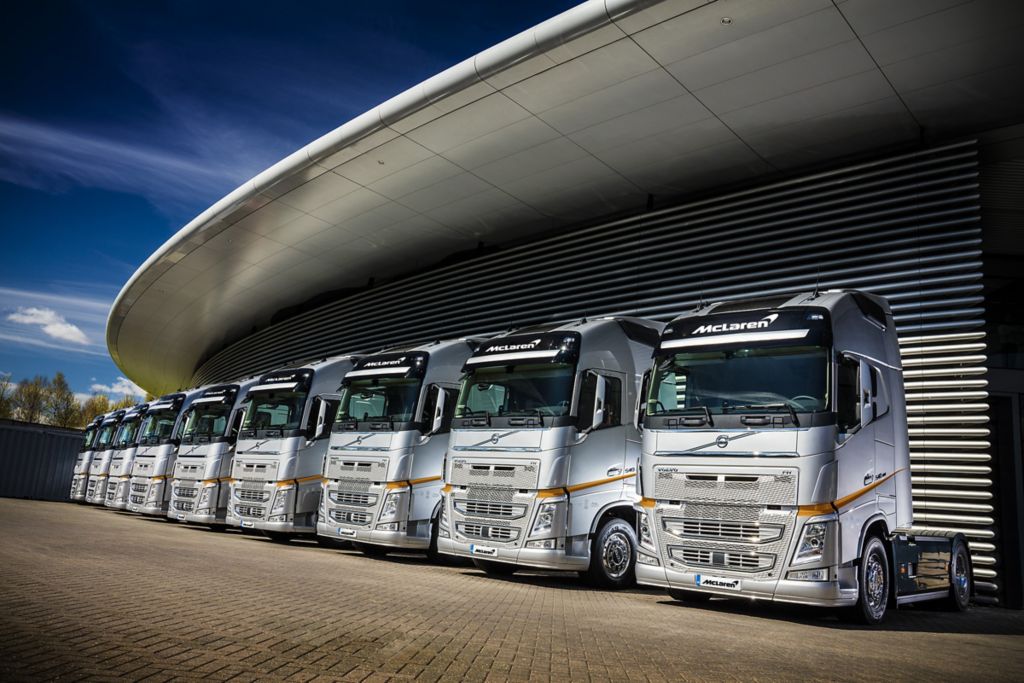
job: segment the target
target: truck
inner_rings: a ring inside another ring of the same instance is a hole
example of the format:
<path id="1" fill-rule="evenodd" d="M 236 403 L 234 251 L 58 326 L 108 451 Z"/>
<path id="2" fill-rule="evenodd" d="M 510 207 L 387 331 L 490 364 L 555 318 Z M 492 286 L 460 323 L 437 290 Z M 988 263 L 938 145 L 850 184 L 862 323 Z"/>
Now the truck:
<path id="1" fill-rule="evenodd" d="M 723 302 L 700 307 L 669 322 L 662 334 L 636 418 L 643 435 L 637 505 L 639 536 L 637 579 L 641 585 L 660 586 L 678 601 L 705 601 L 716 595 L 838 608 L 844 616 L 869 625 L 882 622 L 889 607 L 939 598 L 955 610 L 967 609 L 973 589 L 969 547 L 962 534 L 914 527 L 906 407 L 898 338 L 890 306 L 883 297 L 858 291 L 828 291 Z"/>
<path id="2" fill-rule="evenodd" d="M 169 481 L 172 477 L 180 440 L 179 436 L 183 414 L 200 391 L 190 390 L 164 395 L 149 405 L 142 423 L 135 458 L 132 464 L 129 496 L 127 510 L 138 513 L 155 516 L 166 516 L 171 494 Z"/>
<path id="3" fill-rule="evenodd" d="M 483 343 L 465 363 L 447 454 L 438 545 L 441 553 L 467 558 L 488 574 L 508 575 L 523 567 L 577 571 L 597 587 L 618 588 L 633 583 L 636 546 L 633 481 L 641 440 L 632 418 L 641 374 L 647 367 L 664 324 L 630 317 L 613 317 L 533 326 L 509 332 Z"/>
<path id="4" fill-rule="evenodd" d="M 91 462 L 88 470 L 89 474 L 85 498 L 85 502 L 101 506 L 105 500 L 110 464 L 115 448 L 116 437 L 121 420 L 125 414 L 125 410 L 119 409 L 107 414 L 101 423 Z"/>
<path id="5" fill-rule="evenodd" d="M 247 392 L 248 402 L 236 445 L 229 482 L 230 500 L 226 518 L 229 525 L 256 530 L 276 542 L 287 542 L 298 535 L 316 535 L 316 519 L 320 501 L 323 466 L 338 399 L 319 396 L 337 392 L 345 375 L 357 360 L 356 356 L 339 356 L 274 371 L 263 375 Z"/>
<path id="6" fill-rule="evenodd" d="M 114 449 L 111 459 L 104 506 L 122 510 L 127 508 L 131 486 L 131 473 L 138 446 L 141 427 L 148 405 L 144 403 L 135 406 L 127 410 L 121 420 L 114 442 Z"/>
<path id="7" fill-rule="evenodd" d="M 477 340 L 459 339 L 392 349 L 360 358 L 343 380 L 325 462 L 317 534 L 330 539 L 350 541 L 368 555 L 384 555 L 394 549 L 420 550 L 437 559 L 437 521 L 439 516 L 444 459 L 463 366 L 474 350 Z"/>
<path id="8" fill-rule="evenodd" d="M 98 428 L 106 414 L 96 416 L 87 424 L 73 470 L 69 493 L 69 499 L 76 502 L 85 502 L 90 467 L 94 453 L 94 448 L 98 434 Z"/>
<path id="9" fill-rule="evenodd" d="M 219 527 L 226 525 L 229 496 L 229 478 L 235 445 L 244 416 L 247 389 L 255 383 L 255 379 L 247 379 L 240 382 L 215 385 L 203 389 L 184 415 L 178 455 L 174 465 L 174 475 L 168 517 L 181 521 Z"/>

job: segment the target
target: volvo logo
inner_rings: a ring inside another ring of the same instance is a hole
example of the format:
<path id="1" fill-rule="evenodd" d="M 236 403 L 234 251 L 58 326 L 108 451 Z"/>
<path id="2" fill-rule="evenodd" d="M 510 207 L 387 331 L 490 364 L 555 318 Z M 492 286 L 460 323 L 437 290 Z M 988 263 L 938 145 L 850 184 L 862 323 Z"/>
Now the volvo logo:
<path id="1" fill-rule="evenodd" d="M 493 434 L 492 434 L 490 438 L 490 442 L 493 444 L 497 444 L 498 443 L 500 438 L 499 434 L 495 433 Z"/>
<path id="2" fill-rule="evenodd" d="M 725 435 L 719 435 L 716 439 L 715 444 L 720 448 L 725 448 L 729 445 L 730 441 L 729 437 Z"/>

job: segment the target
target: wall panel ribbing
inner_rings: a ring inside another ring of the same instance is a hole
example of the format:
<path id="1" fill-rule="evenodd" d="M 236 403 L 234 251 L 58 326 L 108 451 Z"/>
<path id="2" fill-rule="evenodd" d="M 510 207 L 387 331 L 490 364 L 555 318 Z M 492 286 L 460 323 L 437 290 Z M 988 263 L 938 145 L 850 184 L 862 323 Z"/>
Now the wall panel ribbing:
<path id="1" fill-rule="evenodd" d="M 889 297 L 901 340 L 908 401 L 915 516 L 919 526 L 962 530 L 970 539 L 979 591 L 998 593 L 998 542 L 994 529 L 985 371 L 978 160 L 973 141 L 891 157 L 698 201 L 537 240 L 383 285 L 313 310 L 253 334 L 209 358 L 194 374 L 195 384 L 225 381 L 293 362 L 433 338 L 497 332 L 514 325 L 589 315 L 630 314 L 666 320 L 700 302 L 832 288 L 859 288 Z"/>

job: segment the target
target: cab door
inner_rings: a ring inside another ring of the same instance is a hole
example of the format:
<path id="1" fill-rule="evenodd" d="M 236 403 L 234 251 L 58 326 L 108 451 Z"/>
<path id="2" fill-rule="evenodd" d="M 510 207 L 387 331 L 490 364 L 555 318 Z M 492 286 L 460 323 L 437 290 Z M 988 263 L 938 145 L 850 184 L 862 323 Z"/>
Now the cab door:
<path id="1" fill-rule="evenodd" d="M 837 422 L 836 465 L 837 469 L 835 499 L 838 506 L 842 530 L 859 530 L 877 509 L 874 492 L 867 490 L 875 480 L 875 461 L 876 439 L 869 389 L 865 394 L 865 388 L 870 386 L 870 367 L 862 359 L 842 353 L 836 361 L 836 404 Z M 851 561 L 859 556 L 859 533 L 842 533 L 841 538 L 841 562 Z"/>

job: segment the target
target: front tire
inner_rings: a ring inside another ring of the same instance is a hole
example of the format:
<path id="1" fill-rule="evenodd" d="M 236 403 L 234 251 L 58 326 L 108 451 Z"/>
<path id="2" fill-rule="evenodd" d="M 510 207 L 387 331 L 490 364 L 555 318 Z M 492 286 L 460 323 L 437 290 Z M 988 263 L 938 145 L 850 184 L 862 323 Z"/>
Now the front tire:
<path id="1" fill-rule="evenodd" d="M 472 560 L 474 566 L 483 571 L 488 575 L 493 576 L 505 577 L 512 576 L 517 571 L 518 567 L 512 564 L 487 560 L 475 559 Z"/>
<path id="2" fill-rule="evenodd" d="M 967 545 L 962 538 L 956 537 L 953 542 L 951 550 L 949 568 L 950 594 L 943 603 L 944 607 L 950 611 L 960 612 L 965 611 L 969 608 L 973 583 L 972 569 Z"/>
<path id="3" fill-rule="evenodd" d="M 887 613 L 890 593 L 891 579 L 888 555 L 885 545 L 878 536 L 869 536 L 865 543 L 858 569 L 858 601 L 850 610 L 849 615 L 852 621 L 869 625 L 877 625 L 883 621 Z"/>
<path id="4" fill-rule="evenodd" d="M 632 526 L 620 518 L 610 518 L 602 524 L 592 542 L 590 566 L 586 572 L 586 578 L 592 585 L 607 589 L 620 589 L 633 585 L 635 581 L 636 543 L 636 536 Z"/>

